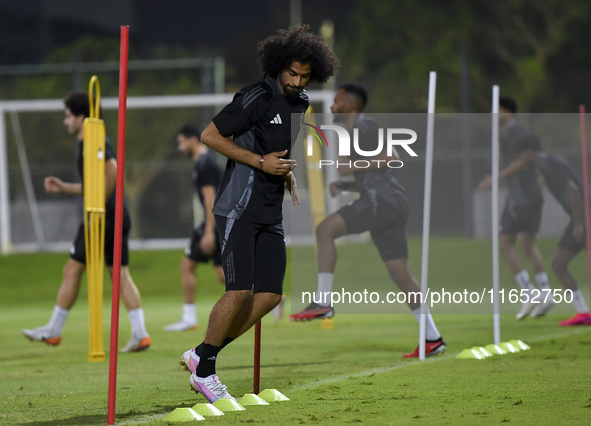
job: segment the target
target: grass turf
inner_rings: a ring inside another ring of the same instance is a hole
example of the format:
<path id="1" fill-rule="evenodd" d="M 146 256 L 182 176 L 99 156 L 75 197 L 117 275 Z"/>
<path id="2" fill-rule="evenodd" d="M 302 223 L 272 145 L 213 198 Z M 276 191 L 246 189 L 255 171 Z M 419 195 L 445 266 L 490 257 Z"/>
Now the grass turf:
<path id="1" fill-rule="evenodd" d="M 269 317 L 264 319 L 261 388 L 277 388 L 290 397 L 292 401 L 206 419 L 208 423 L 232 425 L 246 423 L 275 424 L 486 424 L 506 422 L 524 424 L 588 424 L 591 402 L 587 373 L 590 369 L 591 328 L 557 328 L 557 321 L 568 315 L 550 315 L 517 323 L 512 315 L 501 316 L 503 340 L 518 338 L 530 344 L 533 350 L 480 361 L 453 359 L 463 348 L 492 342 L 492 315 L 439 315 L 434 318 L 448 345 L 447 354 L 422 362 L 403 360 L 401 355 L 417 346 L 417 324 L 411 315 L 336 315 L 334 330 L 322 330 L 319 323 L 273 323 Z M 57 425 L 93 425 L 106 423 L 108 363 L 86 363 L 88 330 L 85 289 L 65 325 L 62 344 L 56 347 L 28 343 L 19 330 L 44 324 L 50 315 L 65 258 L 64 254 L 37 254 L 0 257 L 1 284 L 0 289 L 0 378 L 0 424 Z M 161 327 L 178 319 L 181 311 L 178 267 L 181 251 L 132 252 L 132 274 L 141 290 L 148 328 L 154 343 L 148 352 L 119 355 L 117 424 L 163 424 L 164 416 L 177 407 L 189 407 L 205 399 L 189 391 L 188 376 L 178 365 L 179 354 L 202 340 L 210 308 L 224 290 L 215 282 L 211 266 L 200 267 L 199 318 L 202 330 L 182 333 L 164 333 Z M 490 245 L 486 242 L 434 238 L 431 245 L 430 278 L 439 284 L 459 288 L 469 282 L 490 281 Z M 218 363 L 218 372 L 231 393 L 237 397 L 252 390 L 252 331 L 223 350 Z M 581 284 L 587 281 L 583 256 L 578 257 L 571 268 Z M 337 267 L 337 276 L 358 273 L 356 265 L 343 261 Z M 120 336 L 121 346 L 129 335 L 129 323 L 122 308 Z M 557 240 L 541 240 L 539 246 L 546 258 L 551 254 Z M 410 240 L 410 259 L 419 259 L 420 241 Z M 500 278 L 510 287 L 512 278 L 503 263 Z M 104 319 L 108 323 L 110 304 L 106 296 Z M 371 245 L 367 245 L 366 256 L 376 256 Z M 313 269 L 313 265 L 297 262 L 298 268 Z M 418 275 L 419 262 L 415 261 L 412 267 Z M 345 260 L 348 247 L 339 249 Z"/>

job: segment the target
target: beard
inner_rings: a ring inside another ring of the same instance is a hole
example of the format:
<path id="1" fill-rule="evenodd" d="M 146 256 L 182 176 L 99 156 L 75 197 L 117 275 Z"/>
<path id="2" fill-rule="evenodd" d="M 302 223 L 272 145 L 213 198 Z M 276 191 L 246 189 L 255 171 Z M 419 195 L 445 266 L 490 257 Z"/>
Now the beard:
<path id="1" fill-rule="evenodd" d="M 302 92 L 303 88 L 304 87 L 298 87 L 285 84 L 283 80 L 279 77 L 279 81 L 284 93 L 284 95 L 289 103 L 293 104 L 300 100 L 300 93 Z"/>

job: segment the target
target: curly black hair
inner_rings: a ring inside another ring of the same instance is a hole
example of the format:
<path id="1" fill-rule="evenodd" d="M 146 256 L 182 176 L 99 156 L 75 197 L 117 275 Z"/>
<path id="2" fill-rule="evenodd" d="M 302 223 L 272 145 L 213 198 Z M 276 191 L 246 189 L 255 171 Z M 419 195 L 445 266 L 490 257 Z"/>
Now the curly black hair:
<path id="1" fill-rule="evenodd" d="M 321 36 L 311 33 L 308 25 L 297 25 L 296 27 L 278 31 L 277 35 L 269 37 L 259 43 L 259 61 L 264 75 L 276 78 L 283 70 L 290 66 L 293 61 L 311 65 L 311 81 L 321 83 L 325 82 L 334 75 L 339 65 L 338 59 L 331 49 L 323 40 Z"/>
<path id="2" fill-rule="evenodd" d="M 80 91 L 72 91 L 67 94 L 65 99 L 63 100 L 65 107 L 69 109 L 72 114 L 76 116 L 82 115 L 86 118 L 90 116 L 89 110 L 90 110 L 89 100 L 89 96 L 88 92 Z M 102 117 L 102 106 L 99 106 L 99 117 Z M 93 94 L 93 103 L 95 98 Z"/>
<path id="3" fill-rule="evenodd" d="M 84 117 L 89 117 L 89 96 L 87 92 L 79 91 L 71 91 L 66 97 L 63 101 L 65 105 L 70 111 L 74 116 L 84 115 Z"/>

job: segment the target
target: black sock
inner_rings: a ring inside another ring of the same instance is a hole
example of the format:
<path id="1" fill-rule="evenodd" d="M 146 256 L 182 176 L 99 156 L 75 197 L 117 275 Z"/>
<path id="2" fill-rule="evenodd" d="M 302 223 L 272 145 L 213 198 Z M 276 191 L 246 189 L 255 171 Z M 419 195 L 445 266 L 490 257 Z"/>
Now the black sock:
<path id="1" fill-rule="evenodd" d="M 221 346 L 220 350 L 224 348 L 233 341 L 236 339 L 232 338 L 226 337 L 223 342 Z"/>
<path id="2" fill-rule="evenodd" d="M 226 337 L 223 342 L 220 348 L 220 350 L 222 349 L 235 340 L 234 338 L 230 338 Z M 199 356 L 201 357 L 201 354 L 204 343 L 202 343 L 196 347 L 195 348 L 195 353 Z"/>
<path id="3" fill-rule="evenodd" d="M 219 347 L 203 343 L 202 345 L 200 362 L 199 363 L 196 370 L 196 376 L 204 378 L 216 373 L 215 362 L 218 354 L 221 348 Z"/>
<path id="4" fill-rule="evenodd" d="M 201 356 L 201 352 L 204 344 L 203 342 L 196 347 L 195 348 L 195 353 L 199 356 Z"/>

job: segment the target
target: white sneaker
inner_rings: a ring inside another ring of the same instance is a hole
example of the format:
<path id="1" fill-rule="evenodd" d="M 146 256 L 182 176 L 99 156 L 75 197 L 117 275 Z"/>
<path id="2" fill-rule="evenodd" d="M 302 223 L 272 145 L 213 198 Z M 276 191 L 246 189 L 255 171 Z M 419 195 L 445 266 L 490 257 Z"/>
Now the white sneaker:
<path id="1" fill-rule="evenodd" d="M 147 336 L 141 339 L 137 339 L 132 336 L 129 340 L 125 347 L 119 350 L 120 353 L 127 353 L 143 351 L 147 350 L 151 344 L 151 340 L 149 336 Z"/>
<path id="2" fill-rule="evenodd" d="M 193 324 L 186 322 L 182 319 L 181 320 L 166 326 L 162 328 L 166 331 L 179 331 L 196 330 L 199 328 L 198 324 Z"/>
<path id="3" fill-rule="evenodd" d="M 21 332 L 31 341 L 40 341 L 52 346 L 57 346 L 61 341 L 61 336 L 57 335 L 58 336 L 52 335 L 52 334 L 47 326 L 43 326 L 33 329 L 22 329 Z"/>
<path id="4" fill-rule="evenodd" d="M 200 357 L 195 352 L 195 348 L 192 348 L 183 353 L 181 357 L 180 364 L 184 369 L 192 374 L 195 374 L 198 365 L 200 361 Z"/>
<path id="5" fill-rule="evenodd" d="M 191 374 L 190 381 L 191 389 L 196 392 L 203 394 L 207 398 L 210 403 L 213 403 L 219 399 L 230 399 L 236 401 L 234 397 L 233 397 L 226 391 L 227 387 L 221 383 L 217 375 L 211 375 L 205 378 L 198 377 L 194 374 Z"/>
<path id="6" fill-rule="evenodd" d="M 532 311 L 531 313 L 531 317 L 539 317 L 544 315 L 551 309 L 555 306 L 555 305 L 554 301 L 550 298 L 548 298 L 547 302 L 538 304 L 537 305 Z"/>
<path id="7" fill-rule="evenodd" d="M 520 309 L 516 315 L 516 320 L 521 320 L 527 316 L 537 306 L 535 305 L 537 304 L 528 302 L 522 304 Z"/>

